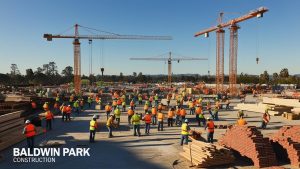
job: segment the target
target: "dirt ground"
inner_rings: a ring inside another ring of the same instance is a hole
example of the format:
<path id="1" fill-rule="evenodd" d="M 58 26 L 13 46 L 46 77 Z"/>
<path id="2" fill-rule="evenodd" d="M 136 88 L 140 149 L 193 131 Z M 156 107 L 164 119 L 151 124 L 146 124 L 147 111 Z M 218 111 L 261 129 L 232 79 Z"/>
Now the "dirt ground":
<path id="1" fill-rule="evenodd" d="M 167 127 L 166 120 L 164 126 L 164 131 L 157 131 L 156 126 L 151 126 L 150 135 L 144 135 L 144 124 L 141 129 L 142 137 L 133 136 L 133 132 L 131 128 L 127 123 L 127 113 L 123 112 L 121 118 L 121 124 L 120 128 L 113 131 L 114 138 L 107 138 L 107 130 L 104 124 L 106 120 L 106 116 L 103 111 L 93 110 L 87 110 L 78 115 L 74 115 L 71 122 L 62 122 L 59 116 L 55 118 L 53 130 L 37 137 L 35 141 L 37 146 L 48 141 L 48 144 L 55 143 L 57 147 L 90 147 L 91 157 L 56 157 L 55 163 L 13 163 L 12 147 L 2 152 L 3 158 L 0 162 L 0 169 L 21 169 L 25 168 L 36 169 L 65 168 L 109 169 L 168 169 L 172 168 L 177 169 L 189 169 L 191 164 L 177 154 L 183 150 L 179 144 L 180 138 L 180 127 Z M 267 129 L 261 132 L 266 136 L 272 134 L 282 126 L 289 124 L 299 124 L 299 120 L 295 121 L 290 121 L 280 117 L 271 116 L 271 122 Z M 88 130 L 90 121 L 92 116 L 100 113 L 100 130 L 96 135 L 96 143 L 88 143 L 89 135 Z M 215 124 L 232 124 L 236 122 L 237 118 L 237 111 L 230 111 L 220 110 L 219 115 L 220 121 L 215 122 Z M 246 119 L 251 126 L 260 126 L 261 120 L 261 113 L 246 112 Z M 246 160 L 238 158 L 234 164 L 228 166 L 216 167 L 217 168 L 253 168 L 252 164 Z M 207 138 L 203 127 L 197 127 L 194 119 L 196 115 L 186 115 L 191 122 L 191 128 L 203 132 L 203 137 Z M 225 133 L 226 129 L 215 129 L 215 137 L 216 141 Z M 26 146 L 26 142 L 24 141 L 13 147 L 22 147 Z M 249 96 L 245 100 L 253 103 L 256 99 Z M 142 107 L 137 107 L 137 112 L 143 112 Z M 290 168 L 289 164 L 284 166 Z M 237 100 L 232 102 L 239 102 Z"/>

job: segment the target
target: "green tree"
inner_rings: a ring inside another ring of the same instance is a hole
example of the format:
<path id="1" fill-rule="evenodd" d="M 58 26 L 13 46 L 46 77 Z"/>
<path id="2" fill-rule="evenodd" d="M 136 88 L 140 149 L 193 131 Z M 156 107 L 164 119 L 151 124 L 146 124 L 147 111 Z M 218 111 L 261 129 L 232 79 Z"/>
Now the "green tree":
<path id="1" fill-rule="evenodd" d="M 287 68 L 283 68 L 280 72 L 279 76 L 281 77 L 279 78 L 288 78 L 289 76 L 289 72 Z"/>

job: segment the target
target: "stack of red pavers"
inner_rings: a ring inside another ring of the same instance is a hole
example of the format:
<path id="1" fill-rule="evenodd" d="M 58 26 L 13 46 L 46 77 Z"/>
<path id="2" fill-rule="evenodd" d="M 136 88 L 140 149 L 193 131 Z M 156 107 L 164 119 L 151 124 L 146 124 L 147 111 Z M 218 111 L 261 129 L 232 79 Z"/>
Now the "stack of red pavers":
<path id="1" fill-rule="evenodd" d="M 294 125 L 296 126 L 284 126 L 276 133 L 272 136 L 271 140 L 274 142 L 276 142 L 286 149 L 286 150 L 292 166 L 294 166 L 300 168 L 300 126 L 298 125 Z"/>
<path id="2" fill-rule="evenodd" d="M 277 164 L 276 156 L 273 150 L 269 140 L 268 138 L 263 138 L 263 136 L 260 131 L 257 130 L 256 127 L 252 126 L 233 126 L 232 128 L 228 129 L 227 130 L 224 136 L 219 140 L 219 144 L 223 145 L 228 148 L 232 149 L 238 152 L 243 156 L 245 156 L 249 158 L 253 161 L 255 167 L 261 168 L 264 167 L 276 166 Z"/>

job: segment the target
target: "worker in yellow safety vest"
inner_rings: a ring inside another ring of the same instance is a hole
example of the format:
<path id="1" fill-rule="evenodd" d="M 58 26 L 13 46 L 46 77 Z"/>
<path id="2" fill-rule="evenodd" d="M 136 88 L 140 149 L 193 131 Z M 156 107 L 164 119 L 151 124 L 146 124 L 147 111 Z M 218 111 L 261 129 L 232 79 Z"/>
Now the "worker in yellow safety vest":
<path id="1" fill-rule="evenodd" d="M 135 113 L 134 113 L 131 119 L 133 126 L 134 134 L 132 135 L 137 136 L 137 134 L 139 138 L 141 136 L 140 129 L 140 124 L 141 116 L 139 114 Z"/>
<path id="2" fill-rule="evenodd" d="M 89 138 L 90 143 L 91 143 L 95 142 L 95 138 L 96 130 L 98 129 L 98 125 L 97 122 L 98 116 L 96 115 L 95 114 L 90 122 L 90 129 L 89 127 L 90 133 L 90 140 Z"/>
<path id="3" fill-rule="evenodd" d="M 114 113 L 117 123 L 118 127 L 120 123 L 120 120 L 121 112 L 119 107 L 118 105 L 114 111 Z"/>
<path id="4" fill-rule="evenodd" d="M 164 115 L 160 110 L 157 115 L 158 123 L 158 131 L 163 131 L 163 125 Z"/>
<path id="5" fill-rule="evenodd" d="M 115 115 L 113 114 L 111 115 L 110 116 L 107 121 L 106 125 L 108 129 L 108 138 L 109 138 L 113 137 L 112 132 L 112 127 L 116 128 L 116 124 L 114 123 L 115 117 Z"/>
<path id="6" fill-rule="evenodd" d="M 188 123 L 189 123 L 188 119 L 185 119 L 184 122 L 181 127 L 181 140 L 180 144 L 182 147 L 184 140 L 185 142 L 186 146 L 188 143 L 188 137 L 190 129 L 190 127 Z"/>

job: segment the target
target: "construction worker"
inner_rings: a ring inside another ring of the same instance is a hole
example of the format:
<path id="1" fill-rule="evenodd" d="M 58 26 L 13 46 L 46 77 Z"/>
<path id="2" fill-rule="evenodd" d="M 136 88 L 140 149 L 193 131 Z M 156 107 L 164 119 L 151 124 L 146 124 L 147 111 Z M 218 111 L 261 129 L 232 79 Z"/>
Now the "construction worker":
<path id="1" fill-rule="evenodd" d="M 270 120 L 270 113 L 269 115 L 268 110 L 265 110 L 265 112 L 262 117 L 262 120 L 261 129 L 266 129 L 266 127 Z"/>
<path id="2" fill-rule="evenodd" d="M 213 115 L 211 109 L 211 104 L 209 100 L 207 103 L 207 104 L 206 108 L 213 119 Z"/>
<path id="3" fill-rule="evenodd" d="M 67 114 L 66 116 L 67 110 L 67 106 L 63 103 L 60 108 L 62 116 L 62 121 L 66 121 L 67 119 Z"/>
<path id="4" fill-rule="evenodd" d="M 157 110 L 155 106 L 153 105 L 151 110 L 152 120 L 152 124 L 155 125 L 157 124 Z"/>
<path id="5" fill-rule="evenodd" d="M 186 113 L 186 111 L 182 106 L 180 110 L 181 119 L 180 126 L 185 119 Z"/>
<path id="6" fill-rule="evenodd" d="M 121 106 L 122 102 L 120 98 L 117 100 L 117 105 L 120 106 Z"/>
<path id="7" fill-rule="evenodd" d="M 59 102 L 55 102 L 53 108 L 54 106 L 54 110 L 57 115 L 59 112 Z"/>
<path id="8" fill-rule="evenodd" d="M 116 129 L 116 124 L 114 123 L 115 117 L 115 115 L 114 114 L 110 115 L 110 116 L 107 121 L 106 125 L 108 129 L 108 138 L 109 138 L 113 137 L 112 132 L 112 127 L 115 127 Z"/>
<path id="9" fill-rule="evenodd" d="M 90 122 L 90 129 L 89 127 L 90 133 L 90 140 L 89 138 L 90 143 L 91 143 L 95 142 L 95 138 L 96 130 L 98 129 L 98 125 L 97 122 L 98 116 L 96 115 L 95 114 Z"/>
<path id="10" fill-rule="evenodd" d="M 122 111 L 125 112 L 126 110 L 126 102 L 124 100 L 122 103 Z"/>
<path id="11" fill-rule="evenodd" d="M 32 112 L 35 113 L 37 108 L 36 102 L 32 100 L 31 99 L 31 104 Z"/>
<path id="12" fill-rule="evenodd" d="M 153 96 L 151 96 L 150 95 L 149 100 L 150 105 L 152 105 L 153 100 Z"/>
<path id="13" fill-rule="evenodd" d="M 146 113 L 143 118 L 143 119 L 145 122 L 145 134 L 148 134 L 149 136 L 150 132 L 150 128 L 151 120 L 151 116 L 149 112 L 146 112 Z"/>
<path id="14" fill-rule="evenodd" d="M 176 107 L 176 111 L 175 124 L 178 126 L 180 123 L 180 116 L 181 118 L 180 109 L 177 105 Z"/>
<path id="15" fill-rule="evenodd" d="M 158 102 L 159 98 L 157 93 L 154 97 L 155 105 L 156 106 L 158 106 Z"/>
<path id="16" fill-rule="evenodd" d="M 133 98 L 130 103 L 130 106 L 133 111 L 135 107 L 135 106 Z"/>
<path id="17" fill-rule="evenodd" d="M 34 125 L 32 124 L 31 124 L 30 120 L 26 120 L 25 125 L 25 126 L 22 133 L 25 134 L 27 141 L 27 145 L 29 149 L 30 147 L 30 151 L 33 152 L 34 144 L 34 138 L 36 134 L 36 129 Z"/>
<path id="18" fill-rule="evenodd" d="M 110 113 L 112 109 L 110 105 L 110 103 L 107 103 L 106 107 L 105 105 L 106 116 L 107 114 L 107 120 L 108 120 Z"/>
<path id="19" fill-rule="evenodd" d="M 71 105 L 72 104 L 74 99 L 74 95 L 72 94 L 69 98 L 69 104 Z"/>
<path id="20" fill-rule="evenodd" d="M 162 111 L 162 103 L 159 103 L 158 108 L 157 106 L 158 111 Z"/>
<path id="21" fill-rule="evenodd" d="M 204 127 L 206 122 L 204 115 L 203 114 L 202 107 L 199 105 L 197 105 L 196 114 L 196 119 L 198 123 L 199 128 L 201 125 L 201 121 L 203 124 Z"/>
<path id="22" fill-rule="evenodd" d="M 52 130 L 52 120 L 54 119 L 54 115 L 53 114 L 50 110 L 46 110 L 45 115 L 46 122 L 46 126 L 47 130 Z"/>
<path id="23" fill-rule="evenodd" d="M 169 126 L 173 127 L 173 120 L 174 114 L 175 116 L 174 109 L 172 108 L 170 108 L 168 112 L 168 121 L 167 119 L 168 123 L 168 127 L 171 127 Z"/>
<path id="24" fill-rule="evenodd" d="M 193 101 L 190 101 L 189 103 L 190 115 L 194 115 L 195 113 L 195 106 Z"/>
<path id="25" fill-rule="evenodd" d="M 225 109 L 228 110 L 230 109 L 229 104 L 230 106 L 230 102 L 229 99 L 226 99 L 225 104 L 226 105 Z"/>
<path id="26" fill-rule="evenodd" d="M 139 105 L 142 105 L 142 99 L 143 101 L 142 96 L 141 94 L 140 94 L 139 93 L 138 98 Z"/>
<path id="27" fill-rule="evenodd" d="M 57 96 L 55 100 L 56 102 L 60 102 L 60 99 L 58 95 Z"/>
<path id="28" fill-rule="evenodd" d="M 208 122 L 206 123 L 205 130 L 208 129 L 207 134 L 207 142 L 212 143 L 213 143 L 214 128 L 214 122 L 213 122 L 211 117 L 209 117 L 207 118 Z"/>
<path id="29" fill-rule="evenodd" d="M 167 105 L 169 108 L 170 102 L 172 96 L 169 92 L 169 94 L 167 94 Z"/>
<path id="30" fill-rule="evenodd" d="M 91 97 L 89 96 L 87 101 L 89 106 L 90 109 L 92 105 L 92 101 L 93 101 Z"/>
<path id="31" fill-rule="evenodd" d="M 240 119 L 237 120 L 237 125 L 242 126 L 246 125 L 247 123 L 245 119 L 244 120 L 243 116 L 241 116 Z"/>
<path id="32" fill-rule="evenodd" d="M 213 118 L 216 122 L 217 121 L 219 120 L 218 115 L 219 107 L 216 105 L 215 104 L 214 111 Z"/>
<path id="33" fill-rule="evenodd" d="M 188 143 L 188 137 L 190 129 L 190 126 L 188 125 L 189 123 L 188 119 L 185 119 L 184 122 L 181 127 L 181 139 L 180 144 L 182 147 L 184 140 L 185 142 L 186 146 Z"/>
<path id="34" fill-rule="evenodd" d="M 66 122 L 67 120 L 71 121 L 71 116 L 72 110 L 71 105 L 68 105 L 66 109 Z"/>
<path id="35" fill-rule="evenodd" d="M 201 96 L 198 100 L 198 104 L 202 106 L 202 104 L 203 98 Z"/>
<path id="36" fill-rule="evenodd" d="M 133 125 L 134 135 L 135 136 L 139 135 L 138 136 L 140 137 L 141 136 L 140 129 L 140 124 L 141 116 L 139 114 L 135 113 L 134 113 L 131 119 Z"/>
<path id="37" fill-rule="evenodd" d="M 163 131 L 163 127 L 164 115 L 161 111 L 158 111 L 157 115 L 158 123 L 158 131 Z"/>
<path id="38" fill-rule="evenodd" d="M 80 99 L 80 108 L 82 112 L 84 108 L 84 99 Z"/>
<path id="39" fill-rule="evenodd" d="M 118 105 L 114 111 L 115 118 L 117 122 L 118 127 L 120 124 L 120 120 L 121 112 L 119 107 Z"/>
<path id="40" fill-rule="evenodd" d="M 76 113 L 79 114 L 79 100 L 76 100 L 73 104 L 74 112 L 78 112 Z"/>
<path id="41" fill-rule="evenodd" d="M 146 104 L 145 103 L 144 108 L 145 113 L 147 113 L 149 108 L 148 104 Z"/>
<path id="42" fill-rule="evenodd" d="M 237 115 L 238 117 L 239 118 L 244 117 L 244 111 L 243 110 L 239 110 Z"/>
<path id="43" fill-rule="evenodd" d="M 117 99 L 114 99 L 112 104 L 113 110 L 115 110 L 117 106 Z"/>
<path id="44" fill-rule="evenodd" d="M 134 113 L 134 110 L 130 107 L 129 106 L 128 113 L 128 125 L 131 125 L 131 119 Z"/>

